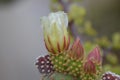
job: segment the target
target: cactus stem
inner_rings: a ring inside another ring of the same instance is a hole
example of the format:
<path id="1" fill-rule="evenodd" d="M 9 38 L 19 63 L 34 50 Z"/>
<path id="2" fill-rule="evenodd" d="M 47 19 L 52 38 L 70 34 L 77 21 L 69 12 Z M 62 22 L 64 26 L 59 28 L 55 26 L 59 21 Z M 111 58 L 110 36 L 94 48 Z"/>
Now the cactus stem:
<path id="1" fill-rule="evenodd" d="M 58 61 L 56 58 L 55 62 L 57 63 Z"/>
<path id="2" fill-rule="evenodd" d="M 79 63 L 78 67 L 80 68 L 81 66 Z"/>
<path id="3" fill-rule="evenodd" d="M 59 62 L 60 66 L 62 63 L 63 62 Z"/>

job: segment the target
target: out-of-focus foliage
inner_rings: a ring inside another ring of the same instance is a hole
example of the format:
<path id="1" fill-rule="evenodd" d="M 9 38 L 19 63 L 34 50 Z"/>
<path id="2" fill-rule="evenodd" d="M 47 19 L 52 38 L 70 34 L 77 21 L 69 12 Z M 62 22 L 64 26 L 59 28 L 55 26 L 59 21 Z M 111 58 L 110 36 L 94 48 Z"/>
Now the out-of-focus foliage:
<path id="1" fill-rule="evenodd" d="M 103 37 L 99 37 L 95 39 L 95 42 L 103 48 L 109 48 L 111 44 L 111 43 L 106 36 L 101 36 Z"/>
<path id="2" fill-rule="evenodd" d="M 113 48 L 119 50 L 120 48 L 120 33 L 114 33 L 112 37 L 113 44 Z"/>
<path id="3" fill-rule="evenodd" d="M 101 47 L 103 54 L 104 59 L 103 60 L 103 67 L 105 71 L 108 70 L 113 71 L 119 74 L 120 74 L 120 59 L 119 61 L 120 53 L 120 34 L 119 32 L 113 33 L 110 34 L 114 34 L 108 37 L 107 35 L 103 35 L 104 33 L 102 34 L 98 33 L 98 30 L 95 30 L 95 29 L 90 20 L 86 18 L 87 12 L 87 11 L 84 6 L 81 6 L 81 2 L 82 0 L 52 0 L 51 5 L 51 10 L 53 11 L 66 10 L 67 8 L 67 12 L 69 16 L 69 22 L 73 21 L 74 25 L 75 26 L 72 26 L 80 36 L 84 46 L 86 52 L 84 53 L 89 53 L 89 52 L 95 45 L 99 45 Z M 109 32 L 109 29 L 106 31 Z M 69 27 L 71 27 L 70 24 Z M 62 1 L 62 3 L 60 2 Z M 70 31 L 72 31 L 71 29 Z M 71 35 L 73 35 L 72 33 Z M 73 38 L 72 36 L 71 38 Z M 100 29 L 99 31 L 100 32 Z"/>
<path id="4" fill-rule="evenodd" d="M 71 4 L 73 5 L 70 5 L 69 14 L 68 12 L 69 16 L 69 20 L 71 20 L 69 21 L 74 20 L 75 24 L 78 26 L 79 26 L 83 23 L 86 12 L 85 8 L 79 6 L 75 4 Z"/>
<path id="5" fill-rule="evenodd" d="M 107 65 L 103 65 L 104 69 L 104 71 L 110 71 L 114 72 L 118 74 L 120 74 L 120 65 L 114 66 L 110 64 L 105 64 Z"/>
<path id="6" fill-rule="evenodd" d="M 109 63 L 114 65 L 118 64 L 118 60 L 116 55 L 114 54 L 109 53 L 106 57 L 106 59 L 107 59 Z"/>
<path id="7" fill-rule="evenodd" d="M 92 36 L 96 36 L 97 34 L 96 30 L 92 27 L 92 25 L 90 21 L 86 21 L 84 26 L 85 32 L 87 35 Z"/>
<path id="8" fill-rule="evenodd" d="M 51 0 L 52 2 L 50 5 L 50 7 L 52 11 L 59 11 L 63 10 L 63 6 L 57 1 L 59 0 Z M 54 3 L 54 4 L 53 5 L 53 3 Z"/>
<path id="9" fill-rule="evenodd" d="M 113 53 L 109 53 L 108 55 L 107 53 L 106 59 L 108 63 L 103 66 L 105 71 L 109 71 L 110 70 L 117 73 L 118 74 L 120 74 L 120 65 L 118 61 L 117 55 Z"/>

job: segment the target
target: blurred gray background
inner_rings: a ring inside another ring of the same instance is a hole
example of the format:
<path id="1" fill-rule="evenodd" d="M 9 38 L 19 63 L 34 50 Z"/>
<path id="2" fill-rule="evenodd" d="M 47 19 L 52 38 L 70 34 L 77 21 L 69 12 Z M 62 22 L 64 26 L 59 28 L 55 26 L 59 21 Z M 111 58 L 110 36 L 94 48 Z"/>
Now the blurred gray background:
<path id="1" fill-rule="evenodd" d="M 34 64 L 36 57 L 38 57 L 40 55 L 46 54 L 47 52 L 44 45 L 43 40 L 42 27 L 41 29 L 40 22 L 40 17 L 44 15 L 48 15 L 49 11 L 50 13 L 49 6 L 49 0 L 17 0 L 10 3 L 0 4 L 0 80 L 40 80 L 40 75 L 37 69 Z"/>

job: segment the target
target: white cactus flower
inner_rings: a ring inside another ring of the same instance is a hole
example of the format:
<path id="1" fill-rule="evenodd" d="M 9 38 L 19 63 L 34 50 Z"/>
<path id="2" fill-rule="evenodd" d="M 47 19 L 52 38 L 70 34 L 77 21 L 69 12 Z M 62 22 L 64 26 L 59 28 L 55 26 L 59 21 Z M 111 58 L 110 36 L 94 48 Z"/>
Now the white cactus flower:
<path id="1" fill-rule="evenodd" d="M 67 30 L 68 24 L 68 19 L 67 14 L 62 11 L 58 11 L 60 12 L 50 13 L 47 17 L 45 16 L 41 18 L 41 23 L 43 27 L 44 34 L 44 38 L 46 46 L 46 48 L 47 48 L 49 52 L 51 52 L 55 54 L 59 52 L 61 52 L 68 49 L 70 41 Z"/>

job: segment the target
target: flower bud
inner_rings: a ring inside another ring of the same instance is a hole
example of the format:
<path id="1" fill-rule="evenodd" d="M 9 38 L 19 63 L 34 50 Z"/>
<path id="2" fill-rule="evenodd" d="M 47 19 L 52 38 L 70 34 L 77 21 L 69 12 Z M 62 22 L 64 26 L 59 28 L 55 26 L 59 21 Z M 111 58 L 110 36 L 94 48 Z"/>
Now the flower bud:
<path id="1" fill-rule="evenodd" d="M 44 57 L 41 56 L 37 58 L 37 60 L 35 64 L 36 65 L 38 69 L 41 74 L 47 74 L 45 75 L 49 74 L 54 71 L 53 66 L 52 62 L 51 64 L 50 56 L 49 55 L 45 55 Z"/>
<path id="2" fill-rule="evenodd" d="M 85 62 L 84 67 L 84 72 L 90 74 L 95 74 L 96 73 L 96 69 L 95 65 L 91 60 L 87 60 L 87 62 Z"/>
<path id="3" fill-rule="evenodd" d="M 97 64 L 101 64 L 102 61 L 101 60 L 100 50 L 99 47 L 95 47 L 89 54 L 87 58 L 90 60 L 94 61 L 93 62 Z"/>
<path id="4" fill-rule="evenodd" d="M 66 14 L 67 13 L 65 13 L 61 11 L 59 12 L 51 13 L 47 16 L 49 17 L 42 17 L 41 19 L 41 23 L 43 27 L 44 35 L 44 39 L 46 47 L 48 51 L 54 54 L 59 53 L 63 51 L 68 49 L 70 43 L 70 39 L 68 35 L 67 29 L 68 23 L 68 18 Z"/>
<path id="5" fill-rule="evenodd" d="M 82 44 L 80 43 L 80 39 L 77 37 L 75 41 L 72 46 L 70 52 L 71 50 L 70 55 L 71 53 L 71 57 L 78 59 L 83 59 L 84 55 L 84 50 Z"/>
<path id="6" fill-rule="evenodd" d="M 112 72 L 108 71 L 109 72 L 105 72 L 102 76 L 102 79 L 100 80 L 120 80 L 120 75 L 116 74 Z"/>

